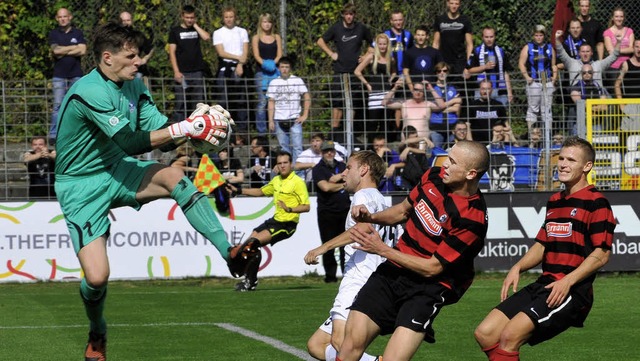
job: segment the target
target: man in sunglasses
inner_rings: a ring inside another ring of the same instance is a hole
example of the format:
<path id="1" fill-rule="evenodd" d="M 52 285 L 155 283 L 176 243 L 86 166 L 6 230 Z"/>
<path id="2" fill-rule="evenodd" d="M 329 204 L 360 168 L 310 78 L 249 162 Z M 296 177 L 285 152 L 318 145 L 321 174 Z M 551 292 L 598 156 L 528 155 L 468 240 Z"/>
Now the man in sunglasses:
<path id="1" fill-rule="evenodd" d="M 570 94 L 573 104 L 574 110 L 577 105 L 578 101 L 590 99 L 605 99 L 609 98 L 609 94 L 606 89 L 602 86 L 602 83 L 595 80 L 595 74 L 594 69 L 591 64 L 584 64 L 581 69 L 581 78 L 575 85 L 570 88 Z M 570 133 L 573 135 L 577 134 L 576 121 L 576 117 L 571 118 L 567 118 L 567 127 Z M 592 110 L 595 112 L 601 112 L 606 111 L 607 105 L 603 104 L 593 105 Z"/>
<path id="2" fill-rule="evenodd" d="M 589 64 L 588 71 L 592 71 L 587 82 L 598 84 L 601 88 L 604 71 L 617 59 L 620 52 L 620 38 L 612 54 L 601 60 L 593 61 L 593 50 L 588 43 L 583 43 L 579 49 L 579 59 L 572 58 L 565 50 L 562 41 L 563 31 L 558 30 L 555 35 L 556 49 L 559 60 L 563 63 L 568 74 L 568 78 L 570 86 L 569 91 L 572 101 L 567 106 L 566 130 L 575 135 L 577 130 L 576 126 L 577 112 L 575 102 L 583 95 L 580 89 L 584 86 L 578 84 L 584 79 L 584 66 Z M 577 93 L 574 98 L 574 91 Z"/>
<path id="3" fill-rule="evenodd" d="M 595 99 L 604 99 L 608 98 L 608 92 L 602 85 L 602 84 L 594 80 L 595 74 L 594 70 L 591 64 L 584 64 L 581 69 L 581 75 L 582 79 L 577 82 L 571 89 L 571 96 L 574 103 L 576 103 L 580 100 Z M 602 110 L 597 107 L 604 106 L 606 110 L 606 105 L 598 105 L 593 108 L 597 111 Z"/>
<path id="4" fill-rule="evenodd" d="M 601 60 L 593 61 L 593 50 L 588 43 L 583 43 L 579 49 L 579 59 L 572 58 L 565 50 L 563 44 L 562 39 L 564 32 L 560 30 L 555 33 L 556 51 L 558 55 L 558 59 L 564 64 L 565 68 L 568 72 L 568 75 L 571 86 L 575 86 L 582 77 L 581 71 L 584 64 L 590 64 L 594 72 L 592 80 L 594 80 L 600 84 L 602 84 L 602 74 L 617 58 L 620 53 L 620 45 L 621 41 L 618 41 L 612 54 Z"/>

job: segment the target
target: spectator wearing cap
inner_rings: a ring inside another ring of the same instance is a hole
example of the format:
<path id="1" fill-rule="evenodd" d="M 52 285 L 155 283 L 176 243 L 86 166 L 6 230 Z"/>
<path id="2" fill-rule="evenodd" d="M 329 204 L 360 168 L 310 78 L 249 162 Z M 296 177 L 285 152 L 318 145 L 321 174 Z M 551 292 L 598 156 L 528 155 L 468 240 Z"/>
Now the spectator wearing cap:
<path id="1" fill-rule="evenodd" d="M 297 174 L 303 178 L 307 184 L 309 190 L 313 189 L 313 185 L 312 169 L 322 158 L 322 154 L 321 147 L 325 139 L 324 133 L 317 132 L 319 133 L 313 133 L 310 140 L 310 147 L 305 150 L 295 159 L 294 168 Z M 345 161 L 349 154 L 346 148 L 336 142 L 334 142 L 336 153 L 335 159 L 339 161 Z"/>
<path id="2" fill-rule="evenodd" d="M 317 191 L 317 218 L 319 226 L 321 242 L 325 243 L 344 232 L 344 226 L 347 215 L 350 209 L 350 200 L 348 192 L 344 190 L 345 180 L 343 172 L 346 168 L 346 163 L 336 160 L 336 144 L 330 140 L 325 140 L 321 146 L 322 158 L 312 169 L 314 186 Z M 323 265 L 325 273 L 325 282 L 337 282 L 337 263 L 333 252 L 328 252 L 323 255 Z M 344 248 L 340 246 L 340 263 L 341 271 L 344 272 L 345 255 Z"/>

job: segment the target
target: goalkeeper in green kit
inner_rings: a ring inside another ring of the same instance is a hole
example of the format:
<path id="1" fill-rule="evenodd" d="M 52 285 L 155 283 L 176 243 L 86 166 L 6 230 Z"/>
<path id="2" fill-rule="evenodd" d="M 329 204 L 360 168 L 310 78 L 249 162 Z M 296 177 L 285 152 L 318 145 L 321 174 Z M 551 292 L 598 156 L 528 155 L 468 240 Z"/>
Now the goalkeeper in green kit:
<path id="1" fill-rule="evenodd" d="M 144 204 L 160 198 L 173 198 L 182 209 L 189 223 L 215 246 L 227 263 L 233 276 L 238 277 L 244 274 L 247 263 L 255 257 L 259 245 L 247 244 L 231 246 L 206 197 L 198 191 L 180 169 L 149 161 L 140 161 L 132 156 L 157 148 L 169 150 L 188 139 L 205 141 L 217 146 L 225 142 L 233 122 L 226 110 L 219 106 L 201 105 L 188 119 L 172 125 L 167 124 L 168 118 L 159 112 L 143 82 L 135 77 L 141 62 L 138 52 L 140 38 L 136 31 L 112 23 L 96 28 L 93 45 L 97 67 L 81 79 L 70 89 L 62 103 L 58 122 L 59 130 L 56 146 L 57 155 L 55 171 L 56 177 L 55 189 L 84 275 L 79 289 L 90 323 L 89 341 L 85 351 L 85 360 L 96 361 L 106 360 L 106 324 L 103 314 L 107 285 L 110 271 L 106 248 L 110 227 L 108 213 L 111 208 L 129 206 L 138 209 Z"/>

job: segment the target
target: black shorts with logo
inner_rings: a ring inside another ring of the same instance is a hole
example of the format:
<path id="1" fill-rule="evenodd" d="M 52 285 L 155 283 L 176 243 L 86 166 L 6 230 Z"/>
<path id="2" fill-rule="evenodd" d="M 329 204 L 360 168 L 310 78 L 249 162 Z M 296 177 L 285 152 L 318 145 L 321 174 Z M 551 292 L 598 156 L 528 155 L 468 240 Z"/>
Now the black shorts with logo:
<path id="1" fill-rule="evenodd" d="M 387 261 L 379 266 L 359 292 L 350 309 L 364 313 L 380 327 L 382 335 L 391 334 L 399 325 L 420 333 L 425 333 L 424 340 L 429 343 L 435 343 L 435 333 L 433 329 L 433 322 L 443 306 L 451 303 L 454 298 L 451 290 L 441 284 L 429 280 L 408 269 L 400 268 Z"/>
<path id="2" fill-rule="evenodd" d="M 579 294 L 584 292 L 577 292 L 573 288 L 561 305 L 555 308 L 551 308 L 547 307 L 546 301 L 551 292 L 551 289 L 545 289 L 546 284 L 537 282 L 528 285 L 508 298 L 497 306 L 496 309 L 502 312 L 510 319 L 516 316 L 519 312 L 523 312 L 531 319 L 535 326 L 535 330 L 527 342 L 532 346 L 550 339 L 561 333 L 571 327 L 583 327 L 583 323 L 591 309 L 592 299 L 589 294 Z"/>
<path id="3" fill-rule="evenodd" d="M 276 243 L 289 238 L 295 233 L 298 223 L 291 221 L 285 222 L 281 222 L 277 221 L 273 218 L 270 218 L 254 229 L 255 232 L 260 232 L 267 229 L 271 235 L 272 239 L 270 243 L 272 245 Z"/>

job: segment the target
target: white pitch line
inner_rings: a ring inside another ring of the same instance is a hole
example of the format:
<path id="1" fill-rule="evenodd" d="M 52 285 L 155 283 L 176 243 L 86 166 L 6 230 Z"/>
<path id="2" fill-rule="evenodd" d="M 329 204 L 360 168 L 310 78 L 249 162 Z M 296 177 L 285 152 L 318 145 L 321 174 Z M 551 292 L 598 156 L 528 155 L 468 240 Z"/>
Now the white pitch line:
<path id="1" fill-rule="evenodd" d="M 309 356 L 307 352 L 296 348 L 286 344 L 276 339 L 262 335 L 246 329 L 236 326 L 232 324 L 224 323 L 217 323 L 216 326 L 223 328 L 228 330 L 256 340 L 261 341 L 275 348 L 288 353 L 297 357 L 302 360 L 309 361 L 314 361 L 315 359 Z"/>
<path id="2" fill-rule="evenodd" d="M 182 327 L 205 326 L 215 326 L 244 336 L 255 340 L 263 342 L 277 349 L 295 356 L 300 359 L 306 361 L 314 361 L 315 359 L 309 356 L 306 351 L 296 348 L 276 339 L 256 333 L 252 331 L 239 327 L 229 323 L 212 323 L 198 322 L 176 323 L 170 322 L 168 323 L 125 324 L 109 324 L 108 328 L 116 328 L 120 327 L 124 328 L 135 327 Z M 19 326 L 0 326 L 0 330 L 18 330 L 41 329 L 59 329 L 82 328 L 87 328 L 86 324 L 81 325 L 71 325 Z"/>

